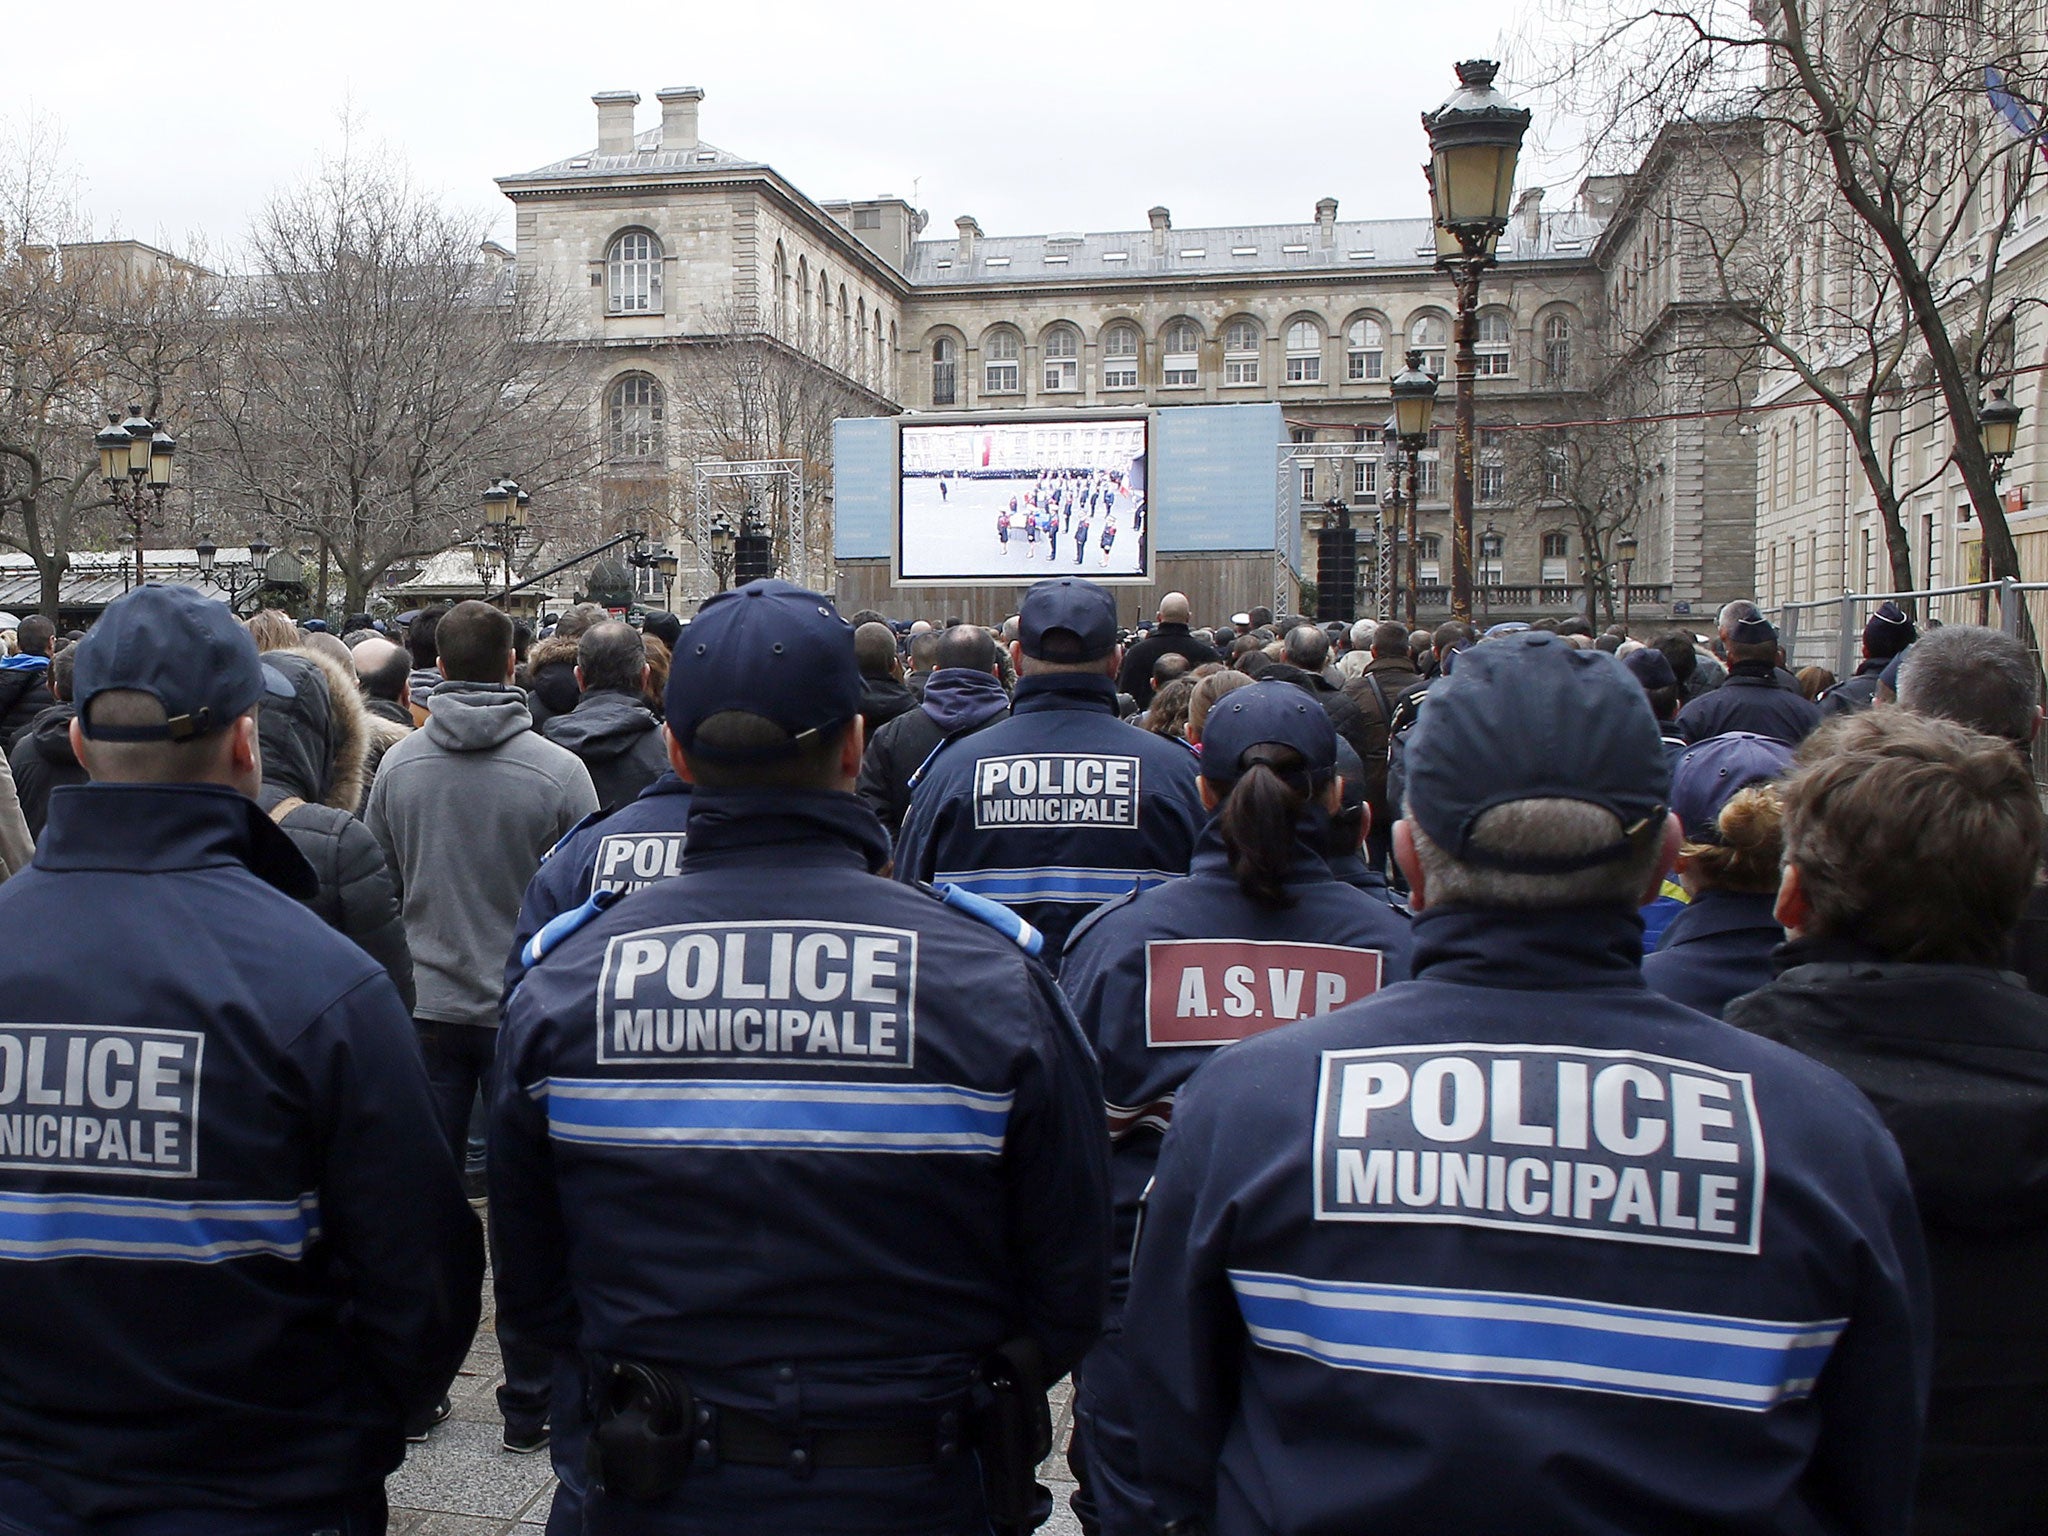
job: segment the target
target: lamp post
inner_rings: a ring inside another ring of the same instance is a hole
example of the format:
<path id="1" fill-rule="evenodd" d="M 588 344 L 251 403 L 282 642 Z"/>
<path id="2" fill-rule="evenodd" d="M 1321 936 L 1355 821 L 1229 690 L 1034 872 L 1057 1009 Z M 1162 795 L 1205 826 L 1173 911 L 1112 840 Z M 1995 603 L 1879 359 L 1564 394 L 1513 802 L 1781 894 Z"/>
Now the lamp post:
<path id="1" fill-rule="evenodd" d="M 1498 579 L 1498 571 L 1494 569 L 1481 569 L 1478 586 L 1482 620 L 1490 619 L 1490 605 L 1491 591 Z M 1483 564 L 1497 558 L 1494 553 L 1499 537 L 1498 528 L 1490 519 L 1480 536 L 1480 557 Z"/>
<path id="2" fill-rule="evenodd" d="M 1418 348 L 1406 352 L 1405 366 L 1389 383 L 1394 407 L 1392 426 L 1406 462 L 1406 582 L 1407 586 L 1406 619 L 1411 631 L 1418 626 L 1419 542 L 1416 456 L 1429 439 L 1438 385 L 1436 378 L 1422 368 L 1423 354 Z M 1465 617 L 1469 618 L 1469 587 L 1467 588 Z"/>
<path id="3" fill-rule="evenodd" d="M 733 562 L 735 532 L 730 520 L 722 511 L 712 517 L 709 524 L 710 555 L 717 584 L 716 591 L 726 591 Z"/>
<path id="4" fill-rule="evenodd" d="M 529 537 L 531 496 L 509 475 L 498 476 L 481 495 L 485 522 L 485 537 L 479 541 L 479 554 L 487 550 L 498 558 L 490 562 L 493 567 L 501 560 L 504 568 L 505 595 L 509 596 L 518 560 Z M 487 595 L 492 577 L 485 575 Z"/>
<path id="5" fill-rule="evenodd" d="M 2008 400 L 2006 387 L 1998 387 L 1991 391 L 1990 399 L 1979 406 L 1977 425 L 1982 446 L 1991 463 L 1992 478 L 1994 486 L 2002 480 L 2009 461 L 2016 449 L 2017 429 L 2023 414 L 2022 408 Z"/>
<path id="6" fill-rule="evenodd" d="M 128 519 L 134 535 L 134 586 L 144 584 L 145 524 L 160 524 L 164 501 L 171 482 L 176 440 L 143 415 L 139 404 L 131 404 L 126 420 L 116 412 L 108 412 L 108 425 L 94 436 L 102 477 L 111 503 Z"/>
<path id="7" fill-rule="evenodd" d="M 1468 60 L 1455 65 L 1460 87 L 1438 110 L 1422 117 L 1432 151 L 1428 174 L 1435 226 L 1457 243 L 1455 255 L 1440 238 L 1438 264 L 1452 276 L 1457 292 L 1455 387 L 1456 413 L 1453 490 L 1452 617 L 1468 622 L 1471 614 L 1473 459 L 1477 364 L 1477 314 L 1481 273 L 1495 261 L 1495 246 L 1511 217 L 1515 167 L 1532 113 L 1514 106 L 1492 86 L 1499 66 L 1492 60 Z"/>
<path id="8" fill-rule="evenodd" d="M 1632 568 L 1638 553 L 1638 541 L 1632 530 L 1625 530 L 1618 536 L 1615 547 L 1616 557 L 1622 571 L 1622 621 L 1624 632 L 1628 630 L 1630 622 Z"/>
<path id="9" fill-rule="evenodd" d="M 679 558 L 667 549 L 651 550 L 643 546 L 637 546 L 626 555 L 629 565 L 639 569 L 652 569 L 663 582 L 664 607 L 672 610 L 673 586 L 679 570 Z"/>
<path id="10" fill-rule="evenodd" d="M 273 547 L 259 536 L 247 542 L 247 560 L 222 562 L 218 558 L 219 551 L 209 535 L 202 533 L 195 549 L 201 578 L 225 593 L 230 613 L 239 613 L 239 603 L 247 593 L 260 591 L 267 578 L 267 563 Z"/>

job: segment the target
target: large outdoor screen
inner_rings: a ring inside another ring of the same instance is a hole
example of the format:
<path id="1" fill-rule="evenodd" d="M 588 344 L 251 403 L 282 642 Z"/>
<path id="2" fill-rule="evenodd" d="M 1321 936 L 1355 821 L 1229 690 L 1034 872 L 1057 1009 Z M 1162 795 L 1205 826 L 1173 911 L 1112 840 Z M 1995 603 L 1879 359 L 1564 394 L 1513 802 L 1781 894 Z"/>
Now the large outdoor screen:
<path id="1" fill-rule="evenodd" d="M 1151 573 L 1147 496 L 1147 418 L 1136 416 L 1100 419 L 1050 418 L 964 424 L 905 424 L 901 427 L 896 557 L 898 581 L 961 584 L 1030 583 L 1052 575 L 1075 574 L 1099 581 L 1146 581 Z"/>

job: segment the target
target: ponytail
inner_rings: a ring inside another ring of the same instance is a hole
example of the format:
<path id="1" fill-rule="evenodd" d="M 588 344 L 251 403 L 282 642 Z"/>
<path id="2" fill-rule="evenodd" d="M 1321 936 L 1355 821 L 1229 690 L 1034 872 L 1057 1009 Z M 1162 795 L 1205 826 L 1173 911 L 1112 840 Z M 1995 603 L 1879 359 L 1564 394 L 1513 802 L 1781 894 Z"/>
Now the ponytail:
<path id="1" fill-rule="evenodd" d="M 1296 900 L 1286 891 L 1285 877 L 1295 858 L 1298 822 L 1314 788 L 1298 753 L 1278 744 L 1263 744 L 1245 753 L 1246 764 L 1217 812 L 1217 822 L 1233 874 L 1245 896 L 1259 906 L 1278 909 L 1294 906 Z"/>

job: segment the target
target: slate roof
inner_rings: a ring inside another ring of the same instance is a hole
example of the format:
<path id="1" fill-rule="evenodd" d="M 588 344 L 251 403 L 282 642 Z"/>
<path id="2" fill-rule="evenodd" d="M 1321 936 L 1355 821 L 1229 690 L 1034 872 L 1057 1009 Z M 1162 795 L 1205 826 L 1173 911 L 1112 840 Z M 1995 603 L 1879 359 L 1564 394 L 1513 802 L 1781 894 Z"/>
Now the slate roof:
<path id="1" fill-rule="evenodd" d="M 691 150 L 662 148 L 662 129 L 658 126 L 636 135 L 634 151 L 626 154 L 602 154 L 593 149 L 533 170 L 496 178 L 504 186 L 569 179 L 601 179 L 626 175 L 741 169 L 768 169 L 761 162 L 750 160 L 701 141 Z"/>

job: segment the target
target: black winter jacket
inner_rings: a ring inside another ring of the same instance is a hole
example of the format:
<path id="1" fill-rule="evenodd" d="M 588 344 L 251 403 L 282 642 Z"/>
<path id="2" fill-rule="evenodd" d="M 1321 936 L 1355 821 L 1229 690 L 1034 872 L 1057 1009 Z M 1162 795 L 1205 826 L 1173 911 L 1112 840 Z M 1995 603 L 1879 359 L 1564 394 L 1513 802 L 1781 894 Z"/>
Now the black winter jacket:
<path id="1" fill-rule="evenodd" d="M 653 714 L 643 706 L 638 695 L 609 690 L 586 692 L 570 713 L 553 715 L 542 729 L 543 736 L 582 759 L 598 797 L 600 811 L 610 811 L 633 800 L 669 767 L 665 739 Z"/>
<path id="2" fill-rule="evenodd" d="M 318 891 L 305 904 L 385 969 L 410 1013 L 415 1003 L 412 963 L 395 882 L 377 839 L 353 813 L 361 801 L 368 722 L 357 687 L 338 665 L 310 652 L 288 649 L 265 654 L 265 662 L 286 677 L 296 691 L 290 700 L 266 695 L 258 716 L 264 776 L 257 802 L 291 838 L 318 875 Z M 279 818 L 276 811 L 288 798 L 302 802 Z"/>
<path id="3" fill-rule="evenodd" d="M 967 735 L 1009 717 L 1008 698 L 993 675 L 975 673 L 969 669 L 943 669 L 930 675 L 923 704 L 885 723 L 867 742 L 856 790 L 894 839 L 909 808 L 912 792 L 910 780 L 940 743 L 957 735 Z"/>
<path id="4" fill-rule="evenodd" d="M 1794 942 L 1778 949 L 1776 981 L 1726 1005 L 1726 1021 L 1799 1050 L 1844 1075 L 1870 1098 L 1901 1148 L 1925 1233 L 1935 1301 L 1935 1363 L 1913 1527 L 1918 1536 L 1981 1536 L 2038 1531 L 2048 1504 L 2048 1314 L 2039 1303 L 2048 1283 L 2048 1001 L 2024 989 L 2018 977 L 1986 967 L 1892 962 L 1849 943 Z"/>
<path id="5" fill-rule="evenodd" d="M 0 665 L 0 752 L 10 753 L 15 740 L 27 729 L 36 716 L 56 702 L 48 686 L 48 664 L 33 665 L 28 657 L 8 657 L 5 665 Z"/>
<path id="6" fill-rule="evenodd" d="M 16 740 L 8 758 L 23 815 L 32 838 L 40 838 L 46 819 L 50 793 L 59 786 L 88 783 L 88 775 L 71 750 L 69 726 L 76 713 L 74 706 L 62 702 L 40 712 Z"/>

